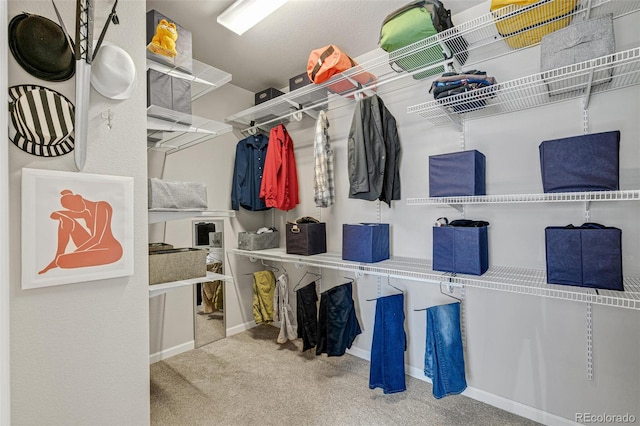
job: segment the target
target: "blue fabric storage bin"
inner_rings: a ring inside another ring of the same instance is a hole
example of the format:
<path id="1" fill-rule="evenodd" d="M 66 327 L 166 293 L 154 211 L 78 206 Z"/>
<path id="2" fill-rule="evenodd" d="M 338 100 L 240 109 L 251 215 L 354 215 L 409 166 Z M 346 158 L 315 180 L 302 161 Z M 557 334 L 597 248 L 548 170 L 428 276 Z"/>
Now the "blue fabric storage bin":
<path id="1" fill-rule="evenodd" d="M 359 224 L 343 224 L 343 232 L 342 259 L 359 262 L 372 263 L 384 260 L 390 258 L 389 247 L 389 224 L 379 223 L 361 223 Z"/>
<path id="2" fill-rule="evenodd" d="M 485 156 L 477 150 L 469 150 L 460 152 L 437 155 L 429 157 L 429 197 L 463 196 L 486 195 L 485 176 Z"/>
<path id="3" fill-rule="evenodd" d="M 619 190 L 619 155 L 620 131 L 610 131 L 546 141 L 542 142 L 539 147 L 541 171 L 544 193 L 561 192 L 574 192 L 608 190 Z"/>
<path id="4" fill-rule="evenodd" d="M 488 226 L 475 227 L 459 226 L 442 226 L 440 227 L 433 227 L 433 255 L 432 266 L 432 270 L 475 275 L 483 275 L 487 270 L 489 265 L 488 244 Z"/>
<path id="5" fill-rule="evenodd" d="M 547 283 L 567 285 L 623 291 L 621 236 L 621 230 L 613 227 L 606 227 L 596 224 L 585 224 L 580 227 L 549 227 L 545 228 Z"/>

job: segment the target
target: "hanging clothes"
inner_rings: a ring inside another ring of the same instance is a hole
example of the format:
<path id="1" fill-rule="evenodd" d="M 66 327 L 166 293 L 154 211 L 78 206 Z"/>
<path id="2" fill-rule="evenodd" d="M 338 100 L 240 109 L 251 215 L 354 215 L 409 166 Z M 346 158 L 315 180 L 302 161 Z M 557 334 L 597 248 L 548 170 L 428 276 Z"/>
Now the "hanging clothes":
<path id="1" fill-rule="evenodd" d="M 236 147 L 236 151 L 232 183 L 231 198 L 232 210 L 239 210 L 240 206 L 251 211 L 259 211 L 268 209 L 264 201 L 260 197 L 260 191 L 269 139 L 266 135 L 258 134 L 239 141 Z"/>
<path id="2" fill-rule="evenodd" d="M 276 288 L 274 295 L 274 300 L 273 304 L 275 309 L 274 320 L 280 322 L 280 331 L 276 342 L 282 344 L 289 340 L 293 340 L 297 338 L 297 335 L 292 324 L 293 312 L 289 302 L 288 279 L 288 275 L 282 274 L 277 278 Z"/>
<path id="3" fill-rule="evenodd" d="M 404 327 L 404 294 L 389 295 L 376 299 L 376 306 L 370 364 L 370 373 L 369 384 L 370 390 L 378 387 L 383 389 L 384 394 L 402 392 L 406 390 L 404 355 L 406 348 L 406 337 Z"/>
<path id="4" fill-rule="evenodd" d="M 272 271 L 266 270 L 253 272 L 254 281 L 253 286 L 253 314 L 256 324 L 269 323 L 273 321 L 274 317 L 274 308 L 275 276 Z"/>
<path id="5" fill-rule="evenodd" d="M 376 95 L 357 100 L 348 139 L 348 172 L 350 185 L 349 192 L 349 198 L 362 199 L 372 201 L 378 199 L 385 202 L 390 206 L 392 200 L 400 200 L 400 185 L 399 164 L 401 149 L 395 119 L 384 105 L 383 100 Z"/>
<path id="6" fill-rule="evenodd" d="M 287 211 L 293 209 L 299 202 L 297 169 L 296 164 L 293 142 L 285 126 L 281 124 L 271 129 L 264 168 L 263 178 L 261 183 L 259 195 L 263 200 L 267 207 L 274 207 L 281 210 Z"/>
<path id="7" fill-rule="evenodd" d="M 424 374 L 432 380 L 433 386 L 432 391 L 435 398 L 439 399 L 451 394 L 461 394 L 466 388 L 465 368 L 460 323 L 460 303 L 454 303 L 431 307 L 426 310 L 427 326 L 425 355 Z"/>
<path id="8" fill-rule="evenodd" d="M 297 337 L 303 339 L 303 351 L 306 351 L 316 346 L 317 338 L 318 314 L 317 309 L 317 303 L 318 299 L 316 289 L 316 282 L 314 281 L 296 291 L 297 323 Z"/>
<path id="9" fill-rule="evenodd" d="M 217 310 L 223 310 L 223 281 L 219 280 L 201 283 L 201 292 L 203 308 L 203 313 L 211 313 Z M 222 262 L 216 262 L 211 264 L 207 265 L 207 270 L 214 273 L 221 274 L 222 272 Z"/>
<path id="10" fill-rule="evenodd" d="M 351 347 L 354 340 L 362 332 L 356 315 L 354 303 L 352 297 L 352 283 L 350 282 L 332 288 L 321 294 L 318 323 L 318 334 L 316 350 L 316 356 L 326 352 L 328 356 L 341 356 L 345 354 L 347 348 Z"/>
<path id="11" fill-rule="evenodd" d="M 334 154 L 330 144 L 330 140 L 328 132 L 329 125 L 329 121 L 324 110 L 320 110 L 315 128 L 314 147 L 314 157 L 315 161 L 314 172 L 314 199 L 316 207 L 329 207 L 335 203 L 334 163 Z"/>

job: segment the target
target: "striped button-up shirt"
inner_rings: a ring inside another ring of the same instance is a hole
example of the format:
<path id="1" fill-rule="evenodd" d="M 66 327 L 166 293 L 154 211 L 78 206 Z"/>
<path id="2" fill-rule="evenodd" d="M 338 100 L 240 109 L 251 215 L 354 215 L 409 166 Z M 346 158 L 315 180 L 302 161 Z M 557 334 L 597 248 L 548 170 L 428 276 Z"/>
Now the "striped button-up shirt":
<path id="1" fill-rule="evenodd" d="M 328 133 L 329 122 L 324 111 L 320 111 L 316 124 L 314 142 L 314 156 L 315 160 L 314 175 L 314 199 L 317 207 L 328 207 L 334 204 L 335 200 L 334 166 L 333 151 L 330 145 L 330 139 Z"/>

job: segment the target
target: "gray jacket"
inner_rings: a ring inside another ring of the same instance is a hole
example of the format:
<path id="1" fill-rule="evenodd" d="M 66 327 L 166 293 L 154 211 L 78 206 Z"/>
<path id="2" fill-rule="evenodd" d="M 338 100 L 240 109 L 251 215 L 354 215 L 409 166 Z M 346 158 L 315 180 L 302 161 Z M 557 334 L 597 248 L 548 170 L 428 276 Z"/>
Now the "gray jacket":
<path id="1" fill-rule="evenodd" d="M 357 199 L 374 200 L 378 199 L 390 205 L 392 200 L 400 200 L 400 192 L 399 162 L 401 149 L 395 119 L 384 105 L 383 101 L 376 95 L 357 101 L 349 134 L 348 145 L 348 167 L 350 186 L 349 197 Z"/>

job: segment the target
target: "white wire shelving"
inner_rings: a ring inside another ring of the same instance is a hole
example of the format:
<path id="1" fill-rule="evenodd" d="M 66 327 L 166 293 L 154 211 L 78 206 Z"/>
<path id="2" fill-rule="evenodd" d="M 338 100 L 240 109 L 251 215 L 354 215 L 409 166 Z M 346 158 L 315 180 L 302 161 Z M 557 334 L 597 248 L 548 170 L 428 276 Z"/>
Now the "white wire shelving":
<path id="1" fill-rule="evenodd" d="M 232 128 L 229 124 L 152 105 L 147 108 L 147 148 L 162 151 L 168 155 L 218 136 L 231 132 Z M 147 69 L 154 70 L 170 76 L 182 79 L 190 82 L 192 101 L 216 89 L 232 80 L 231 74 L 193 59 L 193 70 L 191 74 L 184 72 L 176 66 L 171 66 L 153 60 L 147 57 Z"/>
<path id="2" fill-rule="evenodd" d="M 436 125 L 460 125 L 463 120 L 472 119 L 518 111 L 577 98 L 583 98 L 585 109 L 591 95 L 640 84 L 640 47 L 638 47 L 587 61 L 535 74 L 465 93 L 408 107 L 406 112 L 418 114 Z"/>
<path id="3" fill-rule="evenodd" d="M 187 219 L 191 218 L 196 219 L 205 219 L 222 218 L 235 217 L 235 211 L 231 210 L 196 210 L 174 209 L 148 209 L 148 223 L 150 224 L 163 222 L 182 219 Z"/>
<path id="4" fill-rule="evenodd" d="M 206 276 L 183 280 L 149 285 L 149 298 L 152 298 L 180 288 L 204 282 L 221 280 L 224 281 L 233 281 L 233 277 L 207 271 Z"/>
<path id="5" fill-rule="evenodd" d="M 455 196 L 441 197 L 407 198 L 407 205 L 434 205 L 445 204 L 449 205 L 482 204 L 529 203 L 564 202 L 582 202 L 615 201 L 636 201 L 640 200 L 640 190 L 622 190 L 618 191 L 567 192 L 563 193 L 541 193 L 519 194 L 484 195 L 480 196 Z"/>
<path id="6" fill-rule="evenodd" d="M 290 92 L 264 103 L 224 118 L 226 122 L 243 131 L 249 131 L 294 119 L 301 120 L 303 112 L 313 116 L 315 111 L 321 109 L 336 108 L 349 103 L 360 93 L 384 90 L 384 85 L 409 77 L 426 79 L 442 73 L 448 63 L 458 70 L 472 69 L 474 65 L 539 44 L 540 34 L 545 34 L 539 27 L 520 30 L 501 35 L 499 30 L 509 29 L 517 21 L 543 22 L 552 29 L 557 29 L 565 25 L 571 20 L 612 14 L 615 19 L 640 10 L 640 0 L 542 0 L 536 4 L 522 8 L 511 5 L 462 23 L 458 23 L 455 27 L 389 53 L 379 49 L 379 54 L 321 84 L 313 84 Z M 363 72 L 376 76 L 375 82 L 367 86 L 357 87 L 337 95 L 331 91 L 331 87 L 337 84 L 357 80 Z M 440 124 L 449 125 L 453 119 L 445 117 Z M 403 64 L 405 69 L 399 73 L 393 70 L 398 68 L 397 63 Z M 454 59 L 444 59 L 443 52 Z M 567 3 L 573 7 L 566 10 Z M 521 82 L 528 85 L 534 82 Z"/>
<path id="7" fill-rule="evenodd" d="M 640 310 L 640 277 L 625 277 L 623 282 L 625 291 L 597 290 L 579 287 L 565 286 L 546 283 L 546 274 L 544 270 L 517 268 L 513 267 L 491 266 L 487 272 L 481 276 L 446 273 L 432 270 L 431 260 L 425 259 L 397 257 L 375 263 L 361 263 L 342 260 L 340 253 L 328 253 L 310 256 L 304 256 L 287 254 L 283 248 L 254 251 L 228 249 L 228 253 L 255 259 L 280 262 L 352 272 L 356 275 L 372 275 L 462 287 L 476 288 L 595 304 Z"/>

